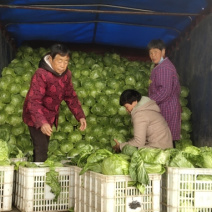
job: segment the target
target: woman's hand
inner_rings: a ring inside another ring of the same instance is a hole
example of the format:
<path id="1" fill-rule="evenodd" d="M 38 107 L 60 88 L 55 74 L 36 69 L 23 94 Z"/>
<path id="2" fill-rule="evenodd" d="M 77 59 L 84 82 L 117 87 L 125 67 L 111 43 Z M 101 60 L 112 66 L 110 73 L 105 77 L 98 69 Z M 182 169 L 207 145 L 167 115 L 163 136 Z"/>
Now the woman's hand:
<path id="1" fill-rule="evenodd" d="M 113 146 L 113 148 L 117 154 L 118 153 L 121 152 L 120 147 L 120 143 L 116 140 L 118 139 L 114 139 L 114 140 L 116 144 L 117 145 Z"/>
<path id="2" fill-rule="evenodd" d="M 50 125 L 47 123 L 46 123 L 42 125 L 41 128 L 42 133 L 50 137 L 52 133 L 52 129 Z"/>
<path id="3" fill-rule="evenodd" d="M 78 128 L 82 131 L 84 131 L 86 129 L 87 125 L 85 118 L 81 118 L 80 121 L 80 128 Z"/>

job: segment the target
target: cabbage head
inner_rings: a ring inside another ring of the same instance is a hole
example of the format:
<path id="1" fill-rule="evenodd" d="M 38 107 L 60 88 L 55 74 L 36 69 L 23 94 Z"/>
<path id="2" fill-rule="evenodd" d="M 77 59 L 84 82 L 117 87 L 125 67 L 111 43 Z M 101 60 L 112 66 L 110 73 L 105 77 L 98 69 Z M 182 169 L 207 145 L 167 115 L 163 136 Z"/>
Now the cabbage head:
<path id="1" fill-rule="evenodd" d="M 124 143 L 128 141 L 127 140 L 124 135 L 118 133 L 114 135 L 110 142 L 111 142 L 111 145 L 112 147 L 116 145 L 115 141 L 114 140 L 114 139 L 118 139 L 116 140 L 120 143 Z"/>
<path id="2" fill-rule="evenodd" d="M 192 146 L 192 141 L 189 139 L 182 139 L 180 140 L 175 143 L 176 149 L 181 150 L 182 150 L 189 146 Z"/>
<path id="3" fill-rule="evenodd" d="M 62 139 L 62 142 L 60 146 L 60 149 L 62 153 L 67 154 L 72 148 L 73 150 L 73 143 L 71 143 L 71 142 L 64 139 L 63 141 Z"/>
<path id="4" fill-rule="evenodd" d="M 103 160 L 102 165 L 102 173 L 106 175 L 128 175 L 129 173 L 129 162 L 122 157 L 117 154 L 113 154 L 113 155 L 108 157 Z"/>
<path id="5" fill-rule="evenodd" d="M 137 151 L 137 147 L 129 145 L 128 143 L 127 145 L 125 145 L 122 149 L 122 153 L 127 155 L 132 156 L 135 151 Z"/>
<path id="6" fill-rule="evenodd" d="M 183 108 L 182 106 L 181 120 L 186 121 L 190 120 L 192 112 L 191 111 L 189 108 L 184 106 Z"/>
<path id="7" fill-rule="evenodd" d="M 138 151 L 140 155 L 140 156 L 145 163 L 150 163 L 161 164 L 166 165 L 169 160 L 170 156 L 170 152 L 169 151 L 165 151 L 159 148 L 144 148 L 146 147 L 139 149 Z"/>
<path id="8" fill-rule="evenodd" d="M 201 157 L 198 165 L 202 168 L 212 168 L 212 151 L 206 151 L 201 153 Z"/>
<path id="9" fill-rule="evenodd" d="M 184 97 L 188 97 L 189 93 L 189 89 L 187 87 L 183 86 L 181 86 L 181 91 L 180 96 L 186 98 Z"/>

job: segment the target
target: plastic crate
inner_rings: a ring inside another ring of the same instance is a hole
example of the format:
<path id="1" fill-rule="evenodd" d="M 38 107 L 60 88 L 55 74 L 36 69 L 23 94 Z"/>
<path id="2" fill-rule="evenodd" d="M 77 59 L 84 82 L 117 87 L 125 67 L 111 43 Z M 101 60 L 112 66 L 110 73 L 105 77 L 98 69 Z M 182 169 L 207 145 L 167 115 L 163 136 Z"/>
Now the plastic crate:
<path id="1" fill-rule="evenodd" d="M 46 177 L 46 173 L 50 171 L 48 167 L 29 168 L 25 167 L 19 167 L 18 173 L 16 181 L 17 192 L 15 195 L 15 206 L 20 210 L 25 212 L 40 211 L 67 211 L 74 206 L 74 169 L 71 165 L 67 167 L 58 167 L 55 169 L 59 174 L 59 180 L 61 187 L 61 191 L 57 201 L 53 201 L 55 196 L 50 190 L 52 189 L 45 182 Z"/>
<path id="2" fill-rule="evenodd" d="M 207 212 L 212 212 L 212 181 L 208 181 L 198 180 L 199 175 L 212 175 L 212 169 L 194 168 L 180 168 L 168 167 L 166 173 L 162 177 L 162 185 L 161 194 L 162 198 L 161 211 L 166 212 Z"/>
<path id="3" fill-rule="evenodd" d="M 14 166 L 0 166 L 0 211 L 8 211 L 12 210 L 12 198 L 13 184 L 13 180 Z"/>
<path id="4" fill-rule="evenodd" d="M 18 171 L 14 170 L 13 177 L 13 189 L 12 200 L 12 204 L 16 203 L 15 202 L 15 193 L 17 192 L 16 185 L 17 172 Z M 19 162 L 27 161 L 27 157 L 22 157 L 24 158 L 10 158 L 10 161 L 14 163 Z"/>
<path id="5" fill-rule="evenodd" d="M 75 212 L 154 212 L 160 212 L 160 191 L 161 175 L 156 174 L 152 175 L 149 175 L 150 181 L 149 185 L 146 186 L 145 193 L 141 194 L 136 188 L 132 186 L 128 186 L 128 183 L 132 181 L 129 176 L 119 175 L 105 175 L 89 171 L 83 174 L 84 175 L 79 175 L 81 168 L 75 166 Z"/>
<path id="6" fill-rule="evenodd" d="M 27 161 L 27 157 L 22 157 L 24 158 L 10 158 L 10 161 L 15 163 L 16 162 L 20 162 Z"/>

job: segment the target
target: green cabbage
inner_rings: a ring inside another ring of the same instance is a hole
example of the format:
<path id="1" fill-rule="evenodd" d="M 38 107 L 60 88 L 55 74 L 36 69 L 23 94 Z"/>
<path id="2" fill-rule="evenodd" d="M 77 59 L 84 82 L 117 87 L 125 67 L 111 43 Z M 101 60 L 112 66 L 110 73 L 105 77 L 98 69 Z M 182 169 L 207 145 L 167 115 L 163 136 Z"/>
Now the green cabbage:
<path id="1" fill-rule="evenodd" d="M 180 96 L 185 98 L 186 97 L 187 97 L 189 93 L 189 89 L 187 87 L 183 86 L 181 86 L 181 91 Z"/>
<path id="2" fill-rule="evenodd" d="M 128 175 L 129 173 L 129 162 L 122 157 L 117 154 L 114 154 L 104 159 L 102 163 L 102 173 L 106 175 Z"/>
<path id="3" fill-rule="evenodd" d="M 64 141 L 63 139 L 60 145 L 60 149 L 62 153 L 67 154 L 72 148 L 73 150 L 73 143 L 71 143 L 71 142 L 64 139 Z"/>
<path id="4" fill-rule="evenodd" d="M 132 156 L 135 151 L 137 151 L 138 148 L 130 145 L 128 144 L 126 144 L 122 149 L 122 153 L 127 155 Z"/>
<path id="5" fill-rule="evenodd" d="M 192 114 L 190 109 L 189 108 L 184 106 L 183 108 L 182 106 L 181 119 L 181 120 L 186 121 L 190 120 L 191 114 Z"/>

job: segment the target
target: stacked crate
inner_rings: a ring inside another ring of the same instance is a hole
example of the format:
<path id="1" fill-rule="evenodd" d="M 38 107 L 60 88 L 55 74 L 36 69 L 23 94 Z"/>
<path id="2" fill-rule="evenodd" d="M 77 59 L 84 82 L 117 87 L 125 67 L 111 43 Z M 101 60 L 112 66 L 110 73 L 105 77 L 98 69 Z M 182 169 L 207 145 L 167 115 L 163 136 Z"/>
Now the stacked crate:
<path id="1" fill-rule="evenodd" d="M 198 168 L 182 168 L 168 167 L 166 172 L 162 178 L 162 185 L 161 194 L 162 198 L 161 211 L 166 212 L 212 212 L 212 180 L 199 180 L 199 176 L 212 176 L 212 169 Z"/>
<path id="2" fill-rule="evenodd" d="M 81 168 L 75 166 L 75 212 L 126 212 L 160 212 L 160 193 L 161 175 L 155 174 L 149 175 L 150 183 L 146 186 L 145 191 L 142 195 L 137 188 L 131 185 L 132 180 L 129 176 L 121 175 L 105 175 L 89 171 L 83 174 L 84 175 L 79 175 Z"/>
<path id="3" fill-rule="evenodd" d="M 29 212 L 38 211 L 67 211 L 74 206 L 74 170 L 72 166 L 62 167 L 58 167 L 54 169 L 59 173 L 59 182 L 61 187 L 61 191 L 57 201 L 53 201 L 55 196 L 51 191 L 51 187 L 46 184 L 46 174 L 50 169 L 47 167 L 30 168 L 26 167 L 21 167 L 20 165 L 18 172 L 18 176 L 16 179 L 16 185 L 17 191 L 15 195 L 15 206 L 21 211 Z"/>
<path id="4" fill-rule="evenodd" d="M 0 211 L 8 211 L 12 210 L 12 203 L 13 185 L 13 180 L 14 166 L 0 166 Z"/>
<path id="5" fill-rule="evenodd" d="M 15 193 L 17 192 L 16 183 L 16 178 L 18 177 L 17 170 L 16 171 L 14 167 L 13 180 L 13 189 L 12 200 L 12 204 L 16 203 L 15 202 Z M 24 158 L 10 158 L 11 164 L 15 164 L 14 163 L 27 161 L 27 157 L 22 157 Z"/>

